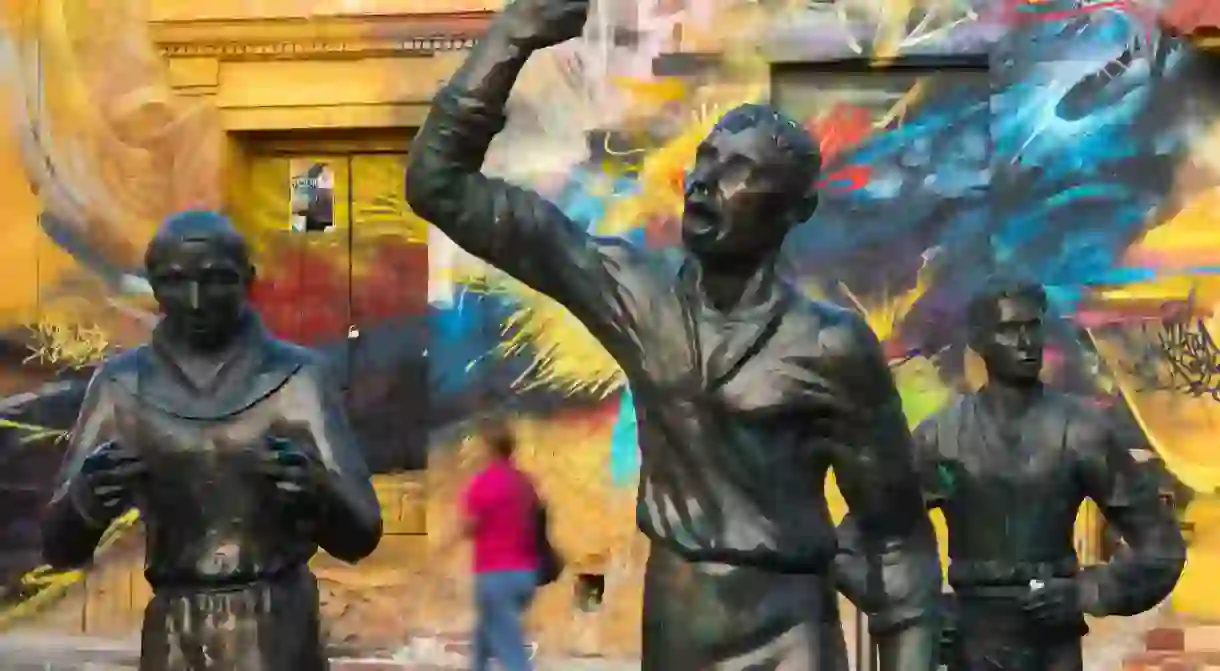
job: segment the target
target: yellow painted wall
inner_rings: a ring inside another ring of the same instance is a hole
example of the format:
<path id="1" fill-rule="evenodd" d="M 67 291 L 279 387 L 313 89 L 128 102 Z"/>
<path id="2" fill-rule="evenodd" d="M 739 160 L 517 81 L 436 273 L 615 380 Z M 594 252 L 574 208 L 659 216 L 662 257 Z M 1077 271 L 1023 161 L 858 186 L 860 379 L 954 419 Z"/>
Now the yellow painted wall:
<path id="1" fill-rule="evenodd" d="M 1186 567 L 1171 598 L 1171 602 L 1175 611 L 1209 621 L 1220 621 L 1220 585 L 1216 578 L 1220 571 L 1220 498 L 1213 494 L 1200 496 L 1189 505 L 1184 519 L 1189 528 L 1190 542 Z"/>
<path id="2" fill-rule="evenodd" d="M 150 0 L 149 20 L 156 21 L 246 20 L 301 19 L 337 16 L 358 18 L 400 14 L 427 14 L 497 10 L 503 7 L 505 0 L 361 0 L 355 3 L 348 0 L 262 0 L 255 2 L 248 0 L 212 0 L 208 2 L 198 2 L 194 0 Z"/>

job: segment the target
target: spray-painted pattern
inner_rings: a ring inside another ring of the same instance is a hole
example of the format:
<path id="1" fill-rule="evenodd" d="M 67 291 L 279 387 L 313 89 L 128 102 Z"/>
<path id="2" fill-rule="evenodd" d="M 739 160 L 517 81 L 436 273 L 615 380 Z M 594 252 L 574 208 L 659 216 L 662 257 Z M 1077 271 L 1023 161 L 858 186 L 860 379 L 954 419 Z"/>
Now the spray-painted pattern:
<path id="1" fill-rule="evenodd" d="M 494 147 L 486 169 L 539 189 L 592 230 L 663 248 L 675 246 L 682 178 L 699 140 L 722 110 L 767 96 L 818 135 L 825 158 L 821 208 L 787 246 L 791 269 L 807 292 L 858 307 L 886 343 L 912 424 L 979 379 L 960 341 L 961 311 L 973 288 L 998 269 L 1017 269 L 1048 284 L 1058 317 L 1049 378 L 1125 408 L 1174 475 L 1198 494 L 1191 508 L 1206 517 L 1220 476 L 1213 424 L 1218 419 L 1214 309 L 1220 302 L 1220 234 L 1212 219 L 1220 204 L 1220 70 L 1211 58 L 1162 31 L 1157 2 L 912 0 L 754 3 L 640 1 L 630 16 L 610 15 L 602 2 L 584 40 L 541 56 L 527 69 L 508 129 Z M 179 208 L 222 204 L 220 124 L 203 99 L 174 98 L 164 86 L 142 14 L 126 6 L 99 16 L 68 0 L 11 10 L 1 44 L 10 133 L 0 139 L 8 231 L 0 256 L 7 283 L 0 302 L 10 350 L 2 462 L 14 464 L 0 544 L 30 547 L 33 516 L 59 458 L 56 435 L 69 425 L 82 376 L 104 351 L 143 339 L 153 319 L 138 256 L 159 217 Z M 381 471 L 421 466 L 422 452 L 403 435 L 432 436 L 433 451 L 447 449 L 453 429 L 478 412 L 511 407 L 543 427 L 531 435 L 545 452 L 566 449 L 546 442 L 548 418 L 579 416 L 597 430 L 599 474 L 630 487 L 637 464 L 630 393 L 613 361 L 564 310 L 467 258 L 405 209 L 394 163 L 356 164 L 344 167 L 376 196 L 352 196 L 351 222 L 362 221 L 358 242 L 302 242 L 260 218 L 259 199 L 282 200 L 283 178 L 253 174 L 231 209 L 256 242 L 261 275 L 257 298 L 273 330 L 330 352 L 347 380 L 353 411 Z M 724 73 L 652 76 L 654 59 L 680 47 L 723 53 Z M 27 552 L 5 565 L 13 604 L 70 579 L 46 577 Z M 1220 546 L 1198 527 L 1189 573 L 1220 562 Z M 409 424 L 384 419 L 414 407 Z M 1207 611 L 1202 595 L 1179 604 Z"/>

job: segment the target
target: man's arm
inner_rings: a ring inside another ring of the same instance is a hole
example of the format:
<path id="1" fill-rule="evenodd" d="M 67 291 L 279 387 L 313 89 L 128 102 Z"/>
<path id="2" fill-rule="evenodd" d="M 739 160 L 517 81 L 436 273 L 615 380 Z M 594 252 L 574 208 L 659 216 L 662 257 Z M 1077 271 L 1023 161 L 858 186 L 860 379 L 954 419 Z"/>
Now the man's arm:
<path id="1" fill-rule="evenodd" d="M 44 512 L 41 528 L 43 557 L 48 564 L 57 569 L 75 568 L 89 563 L 98 543 L 114 518 L 93 519 L 70 494 L 77 479 L 85 477 L 81 471 L 86 459 L 99 445 L 114 439 L 114 407 L 108 378 L 103 370 L 99 369 L 89 382 L 78 417 L 70 434 L 68 448 L 64 464 L 58 476 L 56 489 Z"/>
<path id="2" fill-rule="evenodd" d="M 868 612 L 876 612 L 884 607 L 879 603 L 866 603 L 869 566 L 861 541 L 859 525 L 856 516 L 849 511 L 837 527 L 837 535 L 839 547 L 835 561 L 837 585 L 840 592 L 859 608 Z M 912 433 L 915 458 L 915 467 L 922 485 L 925 504 L 929 510 L 940 507 L 946 500 L 951 484 L 946 473 L 942 471 L 938 451 L 938 415 L 922 422 Z"/>
<path id="3" fill-rule="evenodd" d="M 1095 616 L 1138 614 L 1148 610 L 1170 595 L 1185 565 L 1186 546 L 1173 512 L 1159 496 L 1156 485 L 1149 473 L 1136 462 L 1125 445 L 1102 417 L 1093 417 L 1089 426 L 1082 426 L 1069 438 L 1076 441 L 1082 483 L 1086 495 L 1098 505 L 1107 522 L 1118 531 L 1125 544 L 1107 564 L 1083 568 L 1079 576 L 1082 610 Z"/>
<path id="4" fill-rule="evenodd" d="M 457 245 L 565 306 L 604 344 L 621 336 L 622 323 L 631 313 L 627 293 L 616 281 L 614 270 L 632 262 L 638 253 L 624 242 L 594 238 L 538 193 L 483 175 L 481 169 L 491 140 L 505 125 L 504 109 L 512 86 L 531 53 L 528 47 L 514 41 L 498 19 L 452 78 L 436 96 L 425 125 L 413 142 L 406 178 L 406 198 L 413 210 L 449 236 Z"/>
<path id="5" fill-rule="evenodd" d="M 829 365 L 841 388 L 844 423 L 834 441 L 833 466 L 841 491 L 858 528 L 858 542 L 866 569 L 859 601 L 869 610 L 870 630 L 877 642 L 882 671 L 925 671 L 934 667 L 939 636 L 939 606 L 941 574 L 934 533 L 926 512 L 915 461 L 913 444 L 902 410 L 901 402 L 877 339 L 868 326 L 855 314 L 844 314 L 839 324 L 822 333 Z"/>
<path id="6" fill-rule="evenodd" d="M 380 505 L 371 481 L 370 473 L 349 422 L 338 392 L 321 363 L 309 363 L 299 372 L 287 388 L 293 390 L 284 401 L 286 426 L 282 428 L 284 437 L 310 446 L 324 468 L 315 532 L 315 539 L 319 546 L 333 556 L 347 562 L 355 562 L 371 554 L 379 544 L 383 530 Z"/>

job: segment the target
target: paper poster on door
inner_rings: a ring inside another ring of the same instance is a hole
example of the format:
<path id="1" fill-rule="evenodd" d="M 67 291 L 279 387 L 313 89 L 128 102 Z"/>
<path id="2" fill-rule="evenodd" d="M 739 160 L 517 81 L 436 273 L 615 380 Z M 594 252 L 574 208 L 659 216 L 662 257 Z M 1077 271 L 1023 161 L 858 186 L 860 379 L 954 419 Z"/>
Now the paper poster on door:
<path id="1" fill-rule="evenodd" d="M 328 230 L 334 225 L 334 209 L 333 205 L 334 183 L 334 170 L 328 162 L 306 159 L 291 159 L 290 164 L 290 229 L 299 232 L 316 232 Z"/>

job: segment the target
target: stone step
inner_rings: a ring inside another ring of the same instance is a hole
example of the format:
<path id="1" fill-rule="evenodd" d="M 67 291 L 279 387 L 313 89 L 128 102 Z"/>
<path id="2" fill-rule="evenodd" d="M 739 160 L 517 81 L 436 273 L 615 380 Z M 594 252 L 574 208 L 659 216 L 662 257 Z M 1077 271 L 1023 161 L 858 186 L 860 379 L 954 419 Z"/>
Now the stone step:
<path id="1" fill-rule="evenodd" d="M 382 660 L 334 660 L 331 665 L 331 671 L 446 671 L 459 668 L 454 666 L 414 665 L 408 662 L 398 662 Z"/>
<path id="2" fill-rule="evenodd" d="M 1166 651 L 1211 652 L 1220 653 L 1220 625 L 1206 624 L 1179 624 L 1177 625 L 1163 625 L 1149 630 L 1144 637 L 1146 648 L 1150 651 Z"/>
<path id="3" fill-rule="evenodd" d="M 1220 625 L 1176 621 L 1171 617 L 1145 632 L 1143 638 L 1145 651 L 1128 656 L 1123 665 L 1123 671 L 1189 671 L 1220 670 Z"/>
<path id="4" fill-rule="evenodd" d="M 1220 652 L 1157 651 L 1139 653 L 1128 658 L 1122 667 L 1122 671 L 1207 671 L 1220 670 Z"/>

